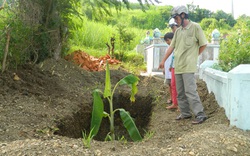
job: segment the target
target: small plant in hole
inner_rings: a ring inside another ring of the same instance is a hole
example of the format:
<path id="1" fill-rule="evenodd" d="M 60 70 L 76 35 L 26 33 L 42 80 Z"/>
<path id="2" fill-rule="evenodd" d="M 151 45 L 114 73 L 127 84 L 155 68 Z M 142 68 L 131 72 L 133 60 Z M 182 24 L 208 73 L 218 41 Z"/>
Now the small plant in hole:
<path id="1" fill-rule="evenodd" d="M 124 127 L 126 128 L 130 136 L 133 141 L 139 141 L 143 140 L 133 120 L 128 111 L 124 110 L 123 108 L 113 109 L 113 96 L 115 91 L 117 87 L 122 85 L 126 85 L 130 86 L 131 90 L 130 99 L 133 103 L 135 100 L 135 95 L 138 91 L 137 86 L 139 79 L 138 77 L 132 74 L 130 74 L 121 79 L 114 87 L 112 91 L 111 89 L 110 72 L 109 65 L 110 64 L 106 63 L 106 71 L 105 88 L 103 93 L 100 89 L 95 89 L 93 92 L 93 100 L 94 98 L 93 105 L 92 116 L 91 121 L 91 125 L 90 129 L 92 130 L 90 136 L 93 137 L 98 133 L 103 117 L 107 117 L 109 118 L 110 126 L 109 139 L 111 140 L 115 140 L 114 119 L 114 114 L 119 111 L 121 119 L 122 119 Z M 109 103 L 110 113 L 105 112 L 104 109 L 104 104 L 100 94 L 103 94 L 103 97 L 107 99 Z"/>

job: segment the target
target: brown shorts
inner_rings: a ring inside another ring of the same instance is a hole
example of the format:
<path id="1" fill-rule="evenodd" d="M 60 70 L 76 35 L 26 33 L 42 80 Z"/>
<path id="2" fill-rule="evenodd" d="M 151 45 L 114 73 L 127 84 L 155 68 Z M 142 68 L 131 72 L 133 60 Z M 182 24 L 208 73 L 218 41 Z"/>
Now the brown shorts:
<path id="1" fill-rule="evenodd" d="M 165 79 L 165 84 L 166 84 L 170 85 L 171 83 L 171 79 Z"/>

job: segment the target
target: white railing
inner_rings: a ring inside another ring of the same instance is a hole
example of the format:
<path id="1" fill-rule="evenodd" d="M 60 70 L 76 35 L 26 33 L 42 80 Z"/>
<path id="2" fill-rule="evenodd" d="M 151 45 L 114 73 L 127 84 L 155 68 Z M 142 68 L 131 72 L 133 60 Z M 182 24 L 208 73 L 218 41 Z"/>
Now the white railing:
<path id="1" fill-rule="evenodd" d="M 159 72 L 163 71 L 158 69 L 159 64 L 163 58 L 168 47 L 168 46 L 166 43 L 162 42 L 160 43 L 152 44 L 146 47 L 145 48 L 143 53 L 145 61 L 146 63 L 147 61 L 147 74 L 150 75 L 156 73 L 154 72 Z M 221 46 L 214 44 L 208 44 L 206 48 L 203 53 L 199 56 L 197 63 L 197 67 L 198 66 L 206 60 L 212 60 L 216 62 L 218 61 L 219 47 Z"/>

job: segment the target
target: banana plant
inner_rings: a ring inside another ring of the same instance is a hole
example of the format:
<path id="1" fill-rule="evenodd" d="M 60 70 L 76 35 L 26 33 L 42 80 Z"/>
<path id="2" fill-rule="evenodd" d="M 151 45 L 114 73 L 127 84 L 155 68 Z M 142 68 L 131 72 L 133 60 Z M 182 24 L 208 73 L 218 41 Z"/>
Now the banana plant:
<path id="1" fill-rule="evenodd" d="M 143 140 L 135 124 L 133 119 L 130 115 L 128 111 L 127 111 L 122 108 L 113 109 L 113 96 L 117 87 L 123 85 L 127 85 L 131 87 L 130 101 L 133 102 L 135 101 L 135 95 L 138 91 L 137 86 L 139 79 L 138 77 L 132 74 L 130 74 L 126 76 L 122 79 L 114 86 L 113 90 L 111 90 L 110 71 L 108 62 L 107 64 L 106 62 L 106 71 L 105 88 L 103 93 L 100 89 L 95 89 L 93 92 L 93 108 L 92 112 L 91 125 L 90 129 L 92 130 L 91 134 L 93 137 L 96 136 L 99 130 L 103 117 L 108 117 L 110 122 L 110 131 L 109 133 L 111 137 L 111 140 L 115 140 L 114 119 L 114 114 L 119 111 L 121 119 L 122 119 L 124 127 L 126 128 L 130 136 L 133 141 L 139 141 Z M 104 99 L 106 97 L 109 103 L 110 112 L 108 113 L 104 111 L 104 104 L 100 94 L 102 94 Z"/>

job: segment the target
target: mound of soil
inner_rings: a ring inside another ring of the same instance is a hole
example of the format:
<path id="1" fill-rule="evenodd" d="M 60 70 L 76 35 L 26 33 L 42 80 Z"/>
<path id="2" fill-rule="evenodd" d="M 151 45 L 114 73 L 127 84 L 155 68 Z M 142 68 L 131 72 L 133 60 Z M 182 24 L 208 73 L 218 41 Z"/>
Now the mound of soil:
<path id="1" fill-rule="evenodd" d="M 116 116 L 116 129 L 117 141 L 103 141 L 109 130 L 108 121 L 104 120 L 99 135 L 92 140 L 90 148 L 85 147 L 82 142 L 82 131 L 89 131 L 92 107 L 92 91 L 96 88 L 103 90 L 105 79 L 105 71 L 95 72 L 89 72 L 63 59 L 56 61 L 51 59 L 34 66 L 28 64 L 13 70 L 9 70 L 0 75 L 0 155 L 68 155 L 139 155 L 147 155 L 151 156 L 162 155 L 250 155 L 250 132 L 241 130 L 237 128 L 230 126 L 223 109 L 219 107 L 212 93 L 208 93 L 206 85 L 203 81 L 197 79 L 198 92 L 205 109 L 205 111 L 209 118 L 203 124 L 197 125 L 191 125 L 192 119 L 181 121 L 174 120 L 179 113 L 178 111 L 170 111 L 165 109 L 168 97 L 167 88 L 163 83 L 162 79 L 158 77 L 149 77 L 139 76 L 138 92 L 135 103 L 129 102 L 129 96 L 130 90 L 126 87 L 120 87 L 114 97 L 115 104 L 115 108 L 122 107 L 129 111 L 138 126 L 140 131 L 144 137 L 143 142 L 132 142 L 124 129 L 118 116 Z M 111 70 L 111 81 L 113 85 L 129 73 L 120 68 Z"/>

